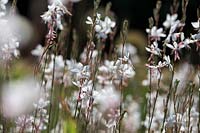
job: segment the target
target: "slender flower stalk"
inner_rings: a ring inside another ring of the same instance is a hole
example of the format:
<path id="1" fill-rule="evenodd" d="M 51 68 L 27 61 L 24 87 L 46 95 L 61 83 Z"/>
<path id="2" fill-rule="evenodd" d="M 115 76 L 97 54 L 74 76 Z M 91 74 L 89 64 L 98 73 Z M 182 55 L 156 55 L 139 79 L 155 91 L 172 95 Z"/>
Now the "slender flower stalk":
<path id="1" fill-rule="evenodd" d="M 161 77 L 162 75 L 161 70 L 159 71 L 160 75 L 159 73 L 160 77 L 158 79 L 157 87 L 155 99 L 154 98 L 152 113 L 150 110 L 149 112 L 149 116 L 151 116 L 149 120 L 149 125 L 148 132 L 150 133 L 151 126 L 153 119 L 156 106 L 156 103 L 158 98 L 159 90 L 161 89 L 160 86 Z M 150 93 L 150 99 L 151 101 L 151 91 Z M 149 103 L 151 107 L 151 102 L 150 100 Z M 149 81 L 151 82 L 151 80 Z M 149 84 L 151 85 L 151 83 Z"/>
<path id="2" fill-rule="evenodd" d="M 123 108 L 123 87 L 122 89 L 124 74 L 123 76 L 123 71 L 122 74 L 120 78 L 120 83 L 119 87 L 120 91 L 120 98 L 121 96 L 120 101 L 120 115 L 119 126 L 118 124 L 119 128 L 119 133 L 121 132 L 121 122 L 123 115 L 122 116 Z M 128 22 L 126 19 L 123 23 L 123 25 L 122 29 L 123 29 L 121 33 L 122 39 L 122 52 L 121 50 L 122 53 L 121 54 L 123 59 L 124 55 L 124 47 L 126 46 L 124 46 L 126 43 L 128 28 Z M 121 62 L 122 64 L 124 63 L 122 62 Z"/>
<path id="3" fill-rule="evenodd" d="M 49 113 L 49 118 L 48 123 L 49 121 L 48 126 L 48 132 L 50 132 L 51 118 L 52 112 L 52 108 L 53 104 L 52 106 L 54 98 L 53 99 L 54 87 L 55 72 L 55 60 L 56 56 L 54 56 L 53 59 L 53 66 L 52 79 L 51 86 L 50 99 Z"/>
<path id="4" fill-rule="evenodd" d="M 168 110 L 168 106 L 171 95 L 171 94 L 173 87 L 172 88 L 173 84 L 174 74 L 174 69 L 173 69 L 171 75 L 170 83 L 167 96 L 164 109 L 164 115 L 161 129 L 161 132 L 163 132 L 164 128 L 164 124 L 167 116 Z M 173 68 L 174 68 L 174 63 L 172 63 Z"/>

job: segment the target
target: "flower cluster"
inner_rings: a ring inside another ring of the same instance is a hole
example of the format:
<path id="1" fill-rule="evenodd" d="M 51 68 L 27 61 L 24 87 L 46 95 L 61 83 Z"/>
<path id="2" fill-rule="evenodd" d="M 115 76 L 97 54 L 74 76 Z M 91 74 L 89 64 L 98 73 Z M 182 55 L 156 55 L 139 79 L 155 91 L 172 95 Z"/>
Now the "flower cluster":
<path id="1" fill-rule="evenodd" d="M 198 49 L 198 44 L 199 40 L 198 36 L 199 32 L 199 21 L 195 22 L 192 22 L 192 25 L 197 32 L 198 33 L 186 38 L 182 30 L 185 24 L 181 20 L 177 20 L 178 16 L 177 14 L 170 15 L 168 13 L 166 19 L 163 24 L 165 31 L 161 28 L 154 26 L 150 29 L 146 30 L 149 36 L 149 44 L 146 48 L 146 51 L 150 53 L 150 56 L 146 65 L 149 69 L 148 70 L 148 78 L 141 83 L 145 86 L 149 85 L 150 92 L 147 95 L 148 107 L 145 120 L 143 123 L 149 132 L 197 132 L 197 119 L 195 119 L 199 114 L 197 111 L 197 105 L 194 99 L 196 99 L 196 95 L 192 94 L 188 95 L 189 92 L 182 91 L 189 86 L 181 81 L 177 81 L 177 75 L 175 71 L 174 66 L 174 62 L 181 59 L 181 53 L 183 49 L 190 49 L 192 45 L 197 44 L 197 51 Z M 165 90 L 166 86 L 162 81 L 163 80 L 162 69 L 167 66 L 172 73 L 172 77 L 170 85 L 169 90 L 167 89 L 168 95 L 160 93 L 160 90 Z M 171 54 L 174 58 L 171 60 L 167 50 L 171 50 Z M 181 83 L 179 88 L 179 82 Z M 180 72 L 183 73 L 183 71 Z"/>
<path id="2" fill-rule="evenodd" d="M 190 42 L 192 43 L 194 43 L 198 46 L 196 46 L 196 50 L 199 50 L 200 44 L 200 18 L 197 22 L 193 22 L 191 23 L 194 28 L 197 32 L 196 34 L 191 35 L 192 40 L 191 38 Z"/>
<path id="3" fill-rule="evenodd" d="M 49 104 L 49 101 L 44 99 L 44 98 L 41 97 L 38 101 L 38 103 L 34 103 L 33 105 L 35 109 L 35 111 L 31 114 L 24 115 L 18 116 L 15 122 L 16 122 L 18 132 L 19 131 L 26 132 L 30 132 L 34 131 L 34 132 L 46 130 L 47 129 L 47 125 L 49 116 L 48 117 L 47 109 L 46 109 Z"/>
<path id="4" fill-rule="evenodd" d="M 8 25 L 12 23 L 11 22 L 10 18 L 0 18 L 0 26 L 2 27 L 6 27 L 4 31 L 6 33 L 1 33 L 0 36 L 1 36 L 0 43 L 0 61 L 8 63 L 10 61 L 14 58 L 17 58 L 20 54 L 19 49 L 18 51 L 19 45 L 19 40 L 17 36 L 16 35 L 16 34 L 12 28 L 13 27 Z"/>
<path id="5" fill-rule="evenodd" d="M 30 53 L 38 59 L 39 65 L 36 66 L 35 77 L 30 77 L 20 80 L 20 74 L 18 77 L 18 70 L 16 75 L 10 77 L 10 71 L 7 71 L 5 81 L 0 82 L 1 113 L 3 119 L 0 120 L 0 132 L 6 130 L 7 126 L 14 132 L 77 132 L 119 132 L 136 133 L 140 131 L 147 132 L 163 133 L 166 132 L 198 132 L 199 128 L 199 86 L 192 82 L 185 82 L 189 79 L 196 78 L 194 82 L 199 82 L 198 70 L 191 71 L 192 66 L 187 63 L 183 63 L 179 69 L 175 69 L 176 65 L 175 62 L 181 59 L 182 51 L 194 48 L 199 52 L 200 42 L 200 20 L 191 23 L 194 31 L 188 38 L 183 31 L 185 24 L 179 20 L 177 14 L 167 15 L 166 20 L 162 23 L 162 27 L 157 27 L 160 23 L 159 16 L 154 16 L 155 24 L 152 22 L 146 31 L 148 35 L 148 44 L 145 48 L 149 56 L 147 63 L 142 62 L 145 57 L 138 58 L 137 48 L 133 44 L 127 43 L 129 33 L 128 28 L 128 21 L 124 21 L 121 33 L 122 40 L 122 44 L 115 44 L 116 22 L 108 16 L 103 16 L 98 13 L 99 0 L 94 1 L 93 17 L 88 16 L 85 22 L 90 29 L 88 31 L 88 40 L 85 47 L 81 53 L 76 53 L 78 41 L 80 34 L 76 34 L 77 27 L 74 27 L 75 22 L 73 18 L 65 16 L 67 13 L 69 16 L 74 9 L 72 4 L 81 0 L 48 0 L 49 4 L 48 9 L 41 17 L 47 25 L 48 30 L 44 46 L 40 44 Z M 13 32 L 14 25 L 6 22 L 16 19 L 8 19 L 5 15 L 7 0 L 0 0 L 0 26 L 5 28 L 4 32 L 0 32 L 0 58 L 1 64 L 11 64 L 12 59 L 19 57 L 19 42 L 23 43 L 18 35 L 19 32 Z M 139 82 L 143 75 L 143 67 L 147 67 L 147 78 L 142 81 L 142 86 Z M 108 4 L 105 14 L 114 16 L 110 10 L 110 5 Z M 64 44 L 68 44 L 73 45 L 68 47 Z M 137 71 L 137 80 L 134 77 Z M 13 67 L 5 67 L 9 70 Z M 139 50 L 139 54 L 143 52 Z"/>
<path id="6" fill-rule="evenodd" d="M 46 83 L 46 88 L 51 88 L 52 86 L 48 87 L 49 83 L 51 86 L 52 78 L 52 73 L 54 73 L 54 82 L 59 84 L 63 82 L 70 86 L 74 85 L 79 89 L 73 93 L 71 97 L 66 97 L 67 101 L 67 105 L 69 105 L 72 115 L 77 116 L 78 114 L 85 119 L 87 119 L 89 114 L 95 117 L 91 118 L 95 122 L 99 122 L 105 125 L 109 130 L 116 126 L 119 121 L 120 117 L 119 109 L 120 101 L 120 94 L 118 90 L 118 87 L 121 81 L 123 85 L 127 85 L 128 79 L 132 78 L 135 74 L 131 60 L 129 58 L 129 53 L 116 61 L 112 61 L 106 60 L 98 67 L 98 71 L 94 80 L 99 82 L 94 82 L 91 75 L 92 71 L 91 67 L 94 67 L 95 63 L 90 64 L 88 65 L 81 62 L 77 62 L 74 60 L 64 60 L 62 55 L 51 55 L 50 59 L 47 63 L 44 71 Z M 33 55 L 41 56 L 42 51 L 44 48 L 39 45 L 32 52 Z M 85 62 L 87 55 L 87 51 L 83 51 L 83 54 L 80 56 L 86 58 L 81 60 Z M 95 55 L 91 59 L 94 63 L 96 57 Z M 92 54 L 95 54 L 94 50 Z M 44 60 L 42 60 L 42 61 L 44 65 Z"/>
<path id="7" fill-rule="evenodd" d="M 48 6 L 48 11 L 46 12 L 42 15 L 41 16 L 45 23 L 47 23 L 51 25 L 55 25 L 52 27 L 56 26 L 54 27 L 57 28 L 61 30 L 63 29 L 63 24 L 62 26 L 61 18 L 64 14 L 68 14 L 71 15 L 71 14 L 67 9 L 62 3 L 60 0 L 54 0 L 52 4 Z"/>
<path id="8" fill-rule="evenodd" d="M 165 123 L 165 125 L 166 129 L 171 130 L 174 132 L 189 132 L 188 127 L 189 126 L 190 131 L 193 132 L 198 132 L 198 127 L 195 125 L 198 125 L 198 119 L 199 113 L 193 106 L 191 109 L 187 108 L 185 113 L 180 114 L 182 113 L 177 113 L 173 115 L 169 116 Z M 188 116 L 188 112 L 190 111 L 190 116 Z"/>
<path id="9" fill-rule="evenodd" d="M 17 58 L 18 57 L 20 53 L 18 49 L 19 47 L 19 43 L 16 38 L 11 38 L 11 40 L 8 40 L 8 42 L 4 44 L 1 48 L 1 50 L 0 55 L 3 61 L 8 61 L 12 60 L 13 57 Z"/>
<path id="10" fill-rule="evenodd" d="M 93 22 L 92 18 L 88 16 L 86 22 L 86 24 L 93 25 L 95 25 L 95 31 L 98 33 L 96 34 L 98 38 L 102 38 L 104 39 L 108 37 L 106 36 L 114 31 L 111 30 L 115 27 L 116 23 L 113 21 L 107 16 L 103 19 L 105 20 L 101 20 L 101 14 L 97 13 L 95 22 Z"/>

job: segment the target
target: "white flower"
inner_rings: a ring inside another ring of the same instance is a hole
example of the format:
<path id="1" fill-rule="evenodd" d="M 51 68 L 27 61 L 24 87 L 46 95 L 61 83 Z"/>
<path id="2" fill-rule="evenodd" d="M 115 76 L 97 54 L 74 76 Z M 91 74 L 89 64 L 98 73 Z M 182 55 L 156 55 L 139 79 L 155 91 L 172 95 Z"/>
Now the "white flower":
<path id="1" fill-rule="evenodd" d="M 116 127 L 117 124 L 120 118 L 120 110 L 118 109 L 110 109 L 107 115 L 107 119 L 108 119 L 106 123 L 104 124 L 109 128 Z"/>
<path id="2" fill-rule="evenodd" d="M 114 28 L 116 24 L 113 20 L 112 22 L 111 20 L 107 15 L 104 20 L 104 21 L 101 22 L 102 29 L 101 32 L 105 32 L 103 33 L 107 34 L 109 33 L 112 32 L 111 28 Z"/>
<path id="3" fill-rule="evenodd" d="M 163 22 L 163 26 L 165 26 L 165 28 L 169 28 L 175 24 L 176 22 L 176 20 L 178 16 L 177 14 L 174 14 L 170 16 L 170 14 L 167 14 L 166 20 Z"/>
<path id="4" fill-rule="evenodd" d="M 193 41 L 189 39 L 185 39 L 184 35 L 185 34 L 181 32 L 179 33 L 174 33 L 171 35 L 173 43 L 171 44 L 167 43 L 166 46 L 173 50 L 173 53 L 174 51 L 176 55 L 178 55 L 177 51 L 181 49 L 186 47 L 190 48 L 188 44 L 195 42 L 196 41 Z"/>
<path id="5" fill-rule="evenodd" d="M 99 108 L 101 112 L 104 112 L 110 109 L 114 109 L 119 106 L 120 102 L 120 95 L 118 91 L 116 91 L 114 86 L 110 85 L 108 86 L 106 86 L 102 89 L 96 92 L 98 93 L 95 93 L 94 98 L 95 101 L 94 102 L 98 105 L 98 109 Z"/>
<path id="6" fill-rule="evenodd" d="M 161 51 L 158 47 L 158 45 L 157 41 L 154 41 L 153 44 L 152 43 L 150 47 L 145 47 L 146 51 L 147 51 L 155 55 L 161 55 Z"/>
<path id="7" fill-rule="evenodd" d="M 184 45 L 180 45 L 176 42 L 173 42 L 173 44 L 166 44 L 166 46 L 173 50 L 179 50 L 185 47 Z"/>
<path id="8" fill-rule="evenodd" d="M 63 26 L 61 22 L 61 16 L 65 15 L 63 14 L 67 14 L 71 15 L 71 14 L 67 9 L 62 3 L 60 0 L 55 0 L 52 4 L 48 6 L 48 11 L 46 12 L 42 15 L 41 14 L 41 18 L 45 21 L 43 22 L 52 24 L 54 20 L 55 22 L 56 20 L 56 27 L 61 30 L 63 29 Z"/>
<path id="9" fill-rule="evenodd" d="M 163 28 L 156 29 L 158 28 L 155 26 L 153 27 L 151 28 L 153 29 L 146 29 L 146 31 L 150 36 L 151 37 L 154 39 L 159 40 L 160 40 L 160 37 L 166 37 L 166 34 L 163 33 Z"/>
<path id="10" fill-rule="evenodd" d="M 115 62 L 113 61 L 105 60 L 104 63 L 104 65 L 103 65 L 98 68 L 100 72 L 107 73 L 114 73 L 115 72 L 117 67 L 115 66 Z"/>
<path id="11" fill-rule="evenodd" d="M 34 121 L 34 117 L 29 115 L 22 115 L 18 117 L 17 118 L 15 121 L 17 127 L 16 127 L 19 132 L 22 127 L 25 129 L 26 129 L 27 132 L 31 132 L 32 130 L 32 126 L 33 128 L 32 124 Z"/>
<path id="12" fill-rule="evenodd" d="M 166 121 L 166 125 L 164 125 L 168 128 L 170 128 L 174 127 L 174 126 L 182 123 L 181 120 L 182 122 L 182 117 L 184 117 L 180 114 L 178 113 L 175 115 L 173 115 L 169 117 Z"/>
<path id="13" fill-rule="evenodd" d="M 96 24 L 95 29 L 97 33 L 97 37 L 100 38 L 107 38 L 107 34 L 111 33 L 112 32 L 112 28 L 114 28 L 116 24 L 115 22 L 111 20 L 107 15 L 104 20 L 105 21 L 100 21 L 99 25 L 97 25 Z"/>
<path id="14" fill-rule="evenodd" d="M 117 76 L 121 77 L 126 78 L 124 79 L 131 78 L 135 75 L 135 73 L 131 60 L 129 58 L 129 52 L 127 56 L 126 54 L 123 58 L 120 58 L 116 61 L 115 66 L 117 67 L 116 69 L 119 75 Z"/>
<path id="15" fill-rule="evenodd" d="M 124 53 L 129 53 L 130 55 L 130 59 L 135 65 L 135 63 L 139 63 L 140 61 L 140 59 L 137 53 L 137 49 L 134 45 L 130 43 L 126 43 L 124 46 Z M 117 46 L 117 53 L 121 56 L 122 56 L 123 44 L 120 44 L 118 48 Z"/>
<path id="16" fill-rule="evenodd" d="M 40 44 L 36 46 L 36 48 L 31 51 L 31 54 L 35 56 L 41 57 L 44 51 L 44 49 Z"/>
<path id="17" fill-rule="evenodd" d="M 105 60 L 103 66 L 102 64 L 99 68 L 98 66 L 99 74 L 97 77 L 98 81 L 100 84 L 104 84 L 108 85 L 112 84 L 112 76 L 113 78 L 116 74 L 117 66 L 115 66 L 115 62 L 113 61 Z"/>
<path id="18" fill-rule="evenodd" d="M 70 60 L 66 60 L 66 64 L 68 65 L 66 65 L 68 70 L 72 70 L 73 68 L 77 67 L 78 63 L 74 60 L 72 59 Z M 80 63 L 81 68 L 82 66 L 82 64 Z"/>
<path id="19" fill-rule="evenodd" d="M 164 64 L 169 67 L 169 68 L 172 72 L 173 68 L 173 65 L 172 67 L 170 57 L 165 55 L 164 58 Z"/>
<path id="20" fill-rule="evenodd" d="M 103 39 L 107 38 L 107 34 L 111 33 L 112 32 L 112 28 L 114 28 L 116 24 L 115 22 L 111 20 L 107 15 L 104 19 L 105 20 L 101 20 L 101 14 L 98 14 L 97 12 L 95 23 L 93 21 L 91 17 L 89 16 L 87 17 L 86 24 L 93 25 L 95 24 L 95 30 L 97 33 L 97 37 L 99 38 L 103 38 Z"/>
<path id="21" fill-rule="evenodd" d="M 18 49 L 19 47 L 19 43 L 16 38 L 12 37 L 14 38 L 10 38 L 10 40 L 8 40 L 8 42 L 3 45 L 0 50 L 1 59 L 4 61 L 7 61 L 12 60 L 12 56 L 13 57 L 17 58 L 18 57 L 20 53 Z"/>
<path id="22" fill-rule="evenodd" d="M 167 66 L 167 68 L 168 66 L 170 70 L 173 70 L 173 68 L 171 64 L 170 57 L 165 55 L 163 58 L 164 61 L 162 62 L 163 61 L 159 61 L 157 65 L 152 65 L 146 64 L 147 67 L 153 69 L 160 69 Z"/>
<path id="23" fill-rule="evenodd" d="M 192 25 L 195 29 L 199 29 L 200 27 L 200 21 L 196 21 L 198 22 L 193 22 L 191 23 Z"/>
<path id="24" fill-rule="evenodd" d="M 179 41 L 177 40 L 182 41 L 185 39 L 184 33 L 182 32 L 178 33 L 176 33 L 172 34 L 172 40 L 175 41 Z"/>
<path id="25" fill-rule="evenodd" d="M 195 34 L 191 36 L 193 40 L 194 39 L 200 40 L 200 33 L 196 34 Z M 190 41 L 191 41 L 191 40 L 190 39 Z M 193 43 L 193 42 L 192 41 L 192 43 Z"/>
<path id="26" fill-rule="evenodd" d="M 91 17 L 89 16 L 88 15 L 86 22 L 86 24 L 92 25 L 93 23 L 93 21 Z"/>
<path id="27" fill-rule="evenodd" d="M 138 103 L 134 100 L 133 100 L 131 95 L 130 94 L 126 96 L 126 99 L 124 103 L 125 105 L 126 111 L 127 109 L 127 114 L 126 112 L 122 120 L 125 127 L 124 130 L 125 128 L 125 132 L 134 133 L 136 133 L 140 127 L 141 125 L 141 112 L 139 103 Z"/>
<path id="28" fill-rule="evenodd" d="M 36 109 L 42 109 L 49 105 L 50 101 L 48 100 L 43 99 L 45 98 L 40 98 L 38 102 L 33 104 Z"/>
<path id="29" fill-rule="evenodd" d="M 51 55 L 51 60 L 48 66 L 45 70 L 46 73 L 50 73 L 53 72 L 54 62 L 54 57 L 55 59 L 55 71 L 59 71 L 58 72 L 64 69 L 64 63 L 63 56 L 62 55 L 54 56 L 56 55 Z"/>
<path id="30" fill-rule="evenodd" d="M 78 63 L 78 64 L 74 66 L 75 67 L 70 69 L 70 70 L 75 76 L 76 80 L 84 79 L 88 79 L 90 76 L 90 69 L 89 65 L 84 66 L 82 63 Z"/>
<path id="31" fill-rule="evenodd" d="M 21 128 L 23 128 L 25 132 L 29 132 L 39 130 L 41 131 L 46 129 L 47 128 L 46 124 L 47 126 L 49 115 L 48 116 L 47 106 L 49 105 L 50 101 L 43 99 L 45 98 L 40 97 L 40 98 L 37 102 L 33 104 L 35 109 L 35 111 L 28 115 L 22 115 L 18 117 L 17 116 L 16 122 L 15 120 L 17 126 L 17 130 L 20 131 Z M 34 127 L 33 125 L 34 122 Z"/>
<path id="32" fill-rule="evenodd" d="M 92 80 L 88 80 L 90 81 L 86 80 L 83 82 L 78 81 L 74 82 L 74 80 L 72 83 L 79 88 L 80 88 L 80 97 L 78 97 L 78 100 L 84 99 L 87 100 L 85 99 L 89 100 L 89 96 L 90 97 L 93 85 L 93 84 Z"/>
<path id="33" fill-rule="evenodd" d="M 123 65 L 122 70 L 119 71 L 124 74 L 122 75 L 127 78 L 131 78 L 135 75 L 135 71 L 134 71 L 132 66 L 128 64 L 124 64 L 126 65 Z"/>
<path id="34" fill-rule="evenodd" d="M 176 21 L 175 22 L 170 28 L 170 29 L 169 33 L 166 39 L 164 40 L 169 43 L 171 38 L 173 34 L 177 28 L 182 27 L 185 25 L 178 20 Z"/>
<path id="35" fill-rule="evenodd" d="M 164 63 L 160 61 L 159 60 L 158 64 L 154 65 L 146 64 L 147 67 L 153 69 L 159 69 L 164 67 L 165 65 L 166 67 L 165 63 Z"/>
<path id="36" fill-rule="evenodd" d="M 100 21 L 101 17 L 101 14 L 97 13 L 96 15 L 96 19 L 95 22 L 97 26 L 99 24 L 101 20 Z M 90 25 L 94 25 L 92 18 L 89 16 L 88 15 L 86 22 L 86 24 Z"/>

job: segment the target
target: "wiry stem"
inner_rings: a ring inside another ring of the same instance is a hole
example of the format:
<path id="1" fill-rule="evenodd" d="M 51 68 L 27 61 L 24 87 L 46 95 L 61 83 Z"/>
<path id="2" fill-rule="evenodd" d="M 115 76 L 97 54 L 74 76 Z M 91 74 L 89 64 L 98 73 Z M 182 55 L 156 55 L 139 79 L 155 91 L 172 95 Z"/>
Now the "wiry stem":
<path id="1" fill-rule="evenodd" d="M 93 41 L 95 34 L 96 19 L 97 17 L 97 10 L 99 6 L 100 2 L 100 0 L 95 0 L 94 3 L 93 19 L 93 26 L 92 24 L 91 28 L 88 45 L 87 48 L 88 48 L 87 51 L 87 61 L 86 63 L 90 65 L 91 75 L 90 79 L 92 79 L 92 89 L 90 93 L 89 102 L 89 106 L 87 107 L 86 118 L 86 126 L 85 128 L 87 132 L 87 130 L 88 124 L 90 120 L 90 112 L 92 112 L 93 106 L 93 96 L 95 77 L 97 70 L 96 71 L 96 66 L 93 66 L 93 57 L 92 57 L 95 45 L 93 42 Z"/>
<path id="2" fill-rule="evenodd" d="M 189 97 L 188 101 L 189 99 L 188 103 L 189 101 L 188 114 L 188 126 L 187 124 L 188 128 L 188 132 L 190 133 L 191 131 L 190 125 L 191 115 L 191 109 L 194 101 L 193 96 L 193 91 L 194 85 L 190 85 L 189 88 Z"/>
<path id="3" fill-rule="evenodd" d="M 55 72 L 55 61 L 57 54 L 57 43 L 55 47 L 56 52 L 54 53 L 56 53 L 53 58 L 53 65 L 52 80 L 51 85 L 50 100 L 49 112 L 48 125 L 48 132 L 50 132 L 51 117 L 52 105 L 53 100 L 54 86 Z"/>
<path id="4" fill-rule="evenodd" d="M 81 92 L 81 88 L 80 86 L 79 91 L 78 98 L 77 98 L 75 110 L 74 118 L 76 118 L 77 113 L 78 109 L 78 105 L 80 98 Z"/>
<path id="5" fill-rule="evenodd" d="M 124 57 L 124 49 L 127 37 L 128 27 L 128 22 L 126 19 L 123 24 L 123 27 L 121 28 L 123 28 L 121 33 L 122 39 L 122 48 L 121 55 L 123 59 Z M 123 71 L 122 74 L 120 78 L 120 116 L 119 123 L 118 127 L 119 133 L 121 132 L 121 124 L 122 116 L 123 106 L 122 108 L 123 100 L 123 92 L 122 88 L 123 84 Z M 123 65 L 123 62 L 122 63 Z"/>
<path id="6" fill-rule="evenodd" d="M 40 89 L 40 93 L 42 91 L 44 78 L 45 74 L 45 69 L 47 64 L 48 56 L 48 50 L 47 53 L 45 57 L 44 66 L 42 71 L 41 82 Z M 34 119 L 33 124 L 32 133 L 34 133 L 34 126 L 35 124 L 38 111 L 38 103 L 37 106 L 35 110 Z M 46 94 L 46 89 L 45 92 Z"/>
<path id="7" fill-rule="evenodd" d="M 150 111 L 151 107 L 151 99 L 152 85 L 152 76 L 151 78 L 152 74 L 152 70 L 150 67 L 149 72 L 150 70 L 149 79 L 150 79 L 149 84 L 149 101 L 148 99 L 149 103 L 149 107 L 148 105 L 149 111 L 148 109 L 149 113 L 148 111 L 149 114 L 148 114 L 150 118 L 151 114 L 151 109 Z M 150 133 L 151 125 L 151 121 L 149 118 L 149 122 L 148 133 Z"/>
<path id="8" fill-rule="evenodd" d="M 164 109 L 164 116 L 161 129 L 161 133 L 163 132 L 164 128 L 164 124 L 167 116 L 168 108 L 168 104 L 170 99 L 172 88 L 174 76 L 174 62 L 173 64 L 173 68 L 172 66 L 173 70 L 172 71 L 170 84 L 169 89 L 167 96 L 166 103 Z"/>
<path id="9" fill-rule="evenodd" d="M 158 87 L 156 91 L 156 96 L 154 100 L 152 113 L 149 114 L 151 114 L 150 121 L 149 125 L 148 132 L 150 132 L 151 126 L 153 120 L 155 109 L 158 96 L 160 88 L 160 83 L 162 74 L 159 70 L 160 74 L 160 78 L 159 76 L 157 87 Z M 151 98 L 150 101 L 151 102 Z M 152 103 L 150 103 L 150 104 L 151 104 Z M 149 110 L 149 112 L 150 112 L 150 111 Z"/>

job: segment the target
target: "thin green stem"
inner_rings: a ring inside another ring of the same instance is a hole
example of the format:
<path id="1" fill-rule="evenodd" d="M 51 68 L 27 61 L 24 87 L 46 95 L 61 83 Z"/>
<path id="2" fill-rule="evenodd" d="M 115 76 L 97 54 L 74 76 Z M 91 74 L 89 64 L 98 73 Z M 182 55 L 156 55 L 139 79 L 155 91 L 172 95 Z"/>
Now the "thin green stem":
<path id="1" fill-rule="evenodd" d="M 50 132 L 51 118 L 52 107 L 53 99 L 54 99 L 53 96 L 54 90 L 54 86 L 55 72 L 55 61 L 57 54 L 57 44 L 54 45 L 56 45 L 55 48 L 55 53 L 56 53 L 53 58 L 53 65 L 52 78 L 51 85 L 50 100 L 49 112 L 48 125 L 48 132 Z"/>
<path id="2" fill-rule="evenodd" d="M 42 72 L 41 80 L 40 91 L 41 92 L 43 87 L 43 83 L 45 74 L 45 69 L 47 64 L 48 56 L 48 50 L 45 57 L 44 66 Z M 35 110 L 34 119 L 33 124 L 32 133 L 34 133 L 34 126 L 35 124 L 38 111 L 38 104 Z M 46 91 L 46 90 L 45 89 L 45 91 Z"/>

